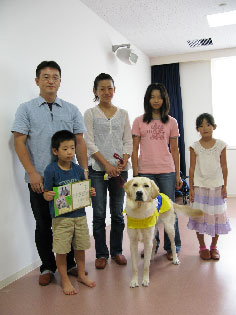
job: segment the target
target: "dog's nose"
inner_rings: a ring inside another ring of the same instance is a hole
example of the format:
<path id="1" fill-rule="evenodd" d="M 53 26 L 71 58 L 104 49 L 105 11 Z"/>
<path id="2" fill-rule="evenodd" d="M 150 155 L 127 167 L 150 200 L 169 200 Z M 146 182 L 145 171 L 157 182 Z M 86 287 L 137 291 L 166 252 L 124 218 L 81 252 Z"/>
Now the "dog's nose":
<path id="1" fill-rule="evenodd" d="M 142 201 L 143 200 L 142 196 L 143 198 L 143 192 L 141 191 L 137 191 L 136 194 L 136 201 Z"/>

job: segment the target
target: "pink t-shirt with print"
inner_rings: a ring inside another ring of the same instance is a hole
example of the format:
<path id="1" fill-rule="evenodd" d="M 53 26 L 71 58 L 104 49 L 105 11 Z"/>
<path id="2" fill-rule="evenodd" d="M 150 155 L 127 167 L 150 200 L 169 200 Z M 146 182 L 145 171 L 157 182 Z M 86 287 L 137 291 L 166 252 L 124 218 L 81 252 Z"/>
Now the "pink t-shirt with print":
<path id="1" fill-rule="evenodd" d="M 132 135 L 139 136 L 140 138 L 140 153 L 138 161 L 138 172 L 145 174 L 155 174 L 168 173 L 175 172 L 175 167 L 173 159 L 168 146 L 171 138 L 175 138 L 179 136 L 178 125 L 176 119 L 170 116 L 168 122 L 164 124 L 159 120 L 153 120 L 148 124 L 143 121 L 143 115 L 136 118 L 133 123 L 132 130 Z"/>

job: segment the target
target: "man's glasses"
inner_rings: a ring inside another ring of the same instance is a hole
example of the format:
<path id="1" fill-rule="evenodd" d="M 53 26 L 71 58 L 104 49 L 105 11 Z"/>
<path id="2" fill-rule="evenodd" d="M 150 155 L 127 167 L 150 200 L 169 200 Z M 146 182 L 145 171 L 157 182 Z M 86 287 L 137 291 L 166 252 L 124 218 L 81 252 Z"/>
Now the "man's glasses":
<path id="1" fill-rule="evenodd" d="M 41 80 L 46 81 L 51 81 L 56 82 L 60 80 L 60 77 L 58 76 L 51 76 L 53 77 L 49 76 L 43 76 L 42 75 Z"/>

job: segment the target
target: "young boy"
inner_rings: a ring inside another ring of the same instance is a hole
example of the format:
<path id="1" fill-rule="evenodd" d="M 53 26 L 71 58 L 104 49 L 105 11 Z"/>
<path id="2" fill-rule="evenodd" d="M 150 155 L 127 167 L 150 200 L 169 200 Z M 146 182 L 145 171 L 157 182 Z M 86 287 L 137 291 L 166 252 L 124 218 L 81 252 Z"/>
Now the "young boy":
<path id="1" fill-rule="evenodd" d="M 56 254 L 56 263 L 58 271 L 61 277 L 63 291 L 67 295 L 72 295 L 77 294 L 77 290 L 73 287 L 67 274 L 67 270 L 66 255 L 71 251 L 71 244 L 73 245 L 74 253 L 78 269 L 78 281 L 92 288 L 97 284 L 87 278 L 85 274 L 85 250 L 90 247 L 90 240 L 86 217 L 85 209 L 84 208 L 63 214 L 55 218 L 54 208 L 54 204 L 53 200 L 56 193 L 52 191 L 53 187 L 60 186 L 70 183 L 80 181 L 85 179 L 84 170 L 78 165 L 72 162 L 75 154 L 76 140 L 75 135 L 69 131 L 65 130 L 62 130 L 55 133 L 52 138 L 51 145 L 53 153 L 59 160 L 48 165 L 44 173 L 44 199 L 50 202 L 50 213 L 52 218 L 53 240 L 53 250 Z M 92 196 L 96 195 L 94 188 L 91 188 L 90 192 Z"/>

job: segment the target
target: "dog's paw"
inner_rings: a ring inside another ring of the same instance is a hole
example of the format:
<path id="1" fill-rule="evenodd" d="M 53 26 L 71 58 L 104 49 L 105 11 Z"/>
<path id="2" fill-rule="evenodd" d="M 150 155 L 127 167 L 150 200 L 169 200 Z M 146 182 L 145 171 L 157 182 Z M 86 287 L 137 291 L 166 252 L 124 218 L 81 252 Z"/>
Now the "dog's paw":
<path id="1" fill-rule="evenodd" d="M 179 265 L 180 263 L 179 259 L 177 257 L 175 260 L 174 259 L 172 263 L 175 265 Z"/>
<path id="2" fill-rule="evenodd" d="M 143 279 L 142 284 L 142 286 L 146 287 L 149 286 L 149 279 Z"/>
<path id="3" fill-rule="evenodd" d="M 137 279 L 132 279 L 130 283 L 130 288 L 140 287 L 139 286 L 139 284 Z"/>

